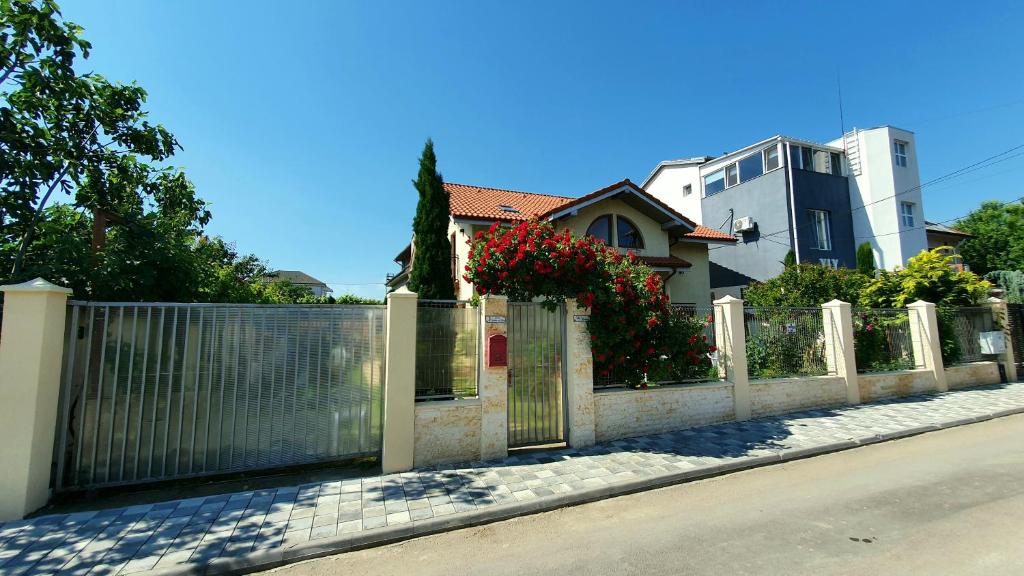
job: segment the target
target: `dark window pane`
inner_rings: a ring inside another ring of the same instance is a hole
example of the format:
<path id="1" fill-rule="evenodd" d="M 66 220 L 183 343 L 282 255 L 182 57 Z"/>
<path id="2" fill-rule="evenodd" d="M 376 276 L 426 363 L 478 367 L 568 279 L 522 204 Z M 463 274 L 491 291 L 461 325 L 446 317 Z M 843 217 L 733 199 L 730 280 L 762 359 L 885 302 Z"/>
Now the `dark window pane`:
<path id="1" fill-rule="evenodd" d="M 831 153 L 830 157 L 831 171 L 832 175 L 840 176 L 842 175 L 841 168 L 841 158 L 840 154 L 836 153 Z"/>
<path id="2" fill-rule="evenodd" d="M 606 215 L 598 218 L 589 226 L 586 232 L 586 235 L 591 236 L 597 239 L 602 240 L 607 243 L 610 243 L 610 216 Z"/>
<path id="3" fill-rule="evenodd" d="M 763 162 L 761 154 L 754 154 L 743 159 L 739 162 L 740 180 L 741 182 L 763 175 Z"/>
<path id="4" fill-rule="evenodd" d="M 638 229 L 627 219 L 621 216 L 617 216 L 617 237 L 618 247 L 623 248 L 629 248 L 642 249 L 644 246 L 643 241 Z"/>
<path id="5" fill-rule="evenodd" d="M 764 155 L 765 170 L 769 171 L 779 167 L 779 163 L 778 146 L 773 146 L 763 151 Z"/>
<path id="6" fill-rule="evenodd" d="M 813 149 L 805 147 L 801 147 L 800 150 L 801 155 L 802 169 L 812 171 L 814 170 L 813 153 Z"/>
<path id="7" fill-rule="evenodd" d="M 708 196 L 720 192 L 725 189 L 724 171 L 720 170 L 704 177 L 705 191 L 705 195 Z"/>

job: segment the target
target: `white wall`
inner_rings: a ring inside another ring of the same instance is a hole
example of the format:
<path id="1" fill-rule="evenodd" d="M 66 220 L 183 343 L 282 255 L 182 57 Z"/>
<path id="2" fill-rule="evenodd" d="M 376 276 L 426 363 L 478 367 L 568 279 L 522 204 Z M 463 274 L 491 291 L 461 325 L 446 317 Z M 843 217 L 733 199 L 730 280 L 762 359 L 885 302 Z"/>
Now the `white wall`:
<path id="1" fill-rule="evenodd" d="M 855 242 L 858 246 L 865 241 L 870 242 L 875 252 L 876 264 L 881 268 L 892 269 L 905 265 L 906 261 L 927 248 L 922 197 L 919 187 L 920 181 L 917 158 L 917 148 L 913 133 L 893 127 L 885 126 L 857 132 L 862 174 L 850 177 L 850 190 Z M 894 159 L 894 139 L 908 142 L 907 167 L 896 166 Z M 900 216 L 900 205 L 903 201 L 914 203 L 914 227 L 904 227 Z M 842 140 L 837 140 L 838 145 L 842 145 Z"/>
<path id="2" fill-rule="evenodd" d="M 654 176 L 647 184 L 645 190 L 688 218 L 699 224 L 703 224 L 701 205 L 701 191 L 699 171 L 699 165 L 669 165 L 661 167 Z M 683 197 L 683 190 L 688 183 L 691 187 L 691 193 L 687 196 Z"/>

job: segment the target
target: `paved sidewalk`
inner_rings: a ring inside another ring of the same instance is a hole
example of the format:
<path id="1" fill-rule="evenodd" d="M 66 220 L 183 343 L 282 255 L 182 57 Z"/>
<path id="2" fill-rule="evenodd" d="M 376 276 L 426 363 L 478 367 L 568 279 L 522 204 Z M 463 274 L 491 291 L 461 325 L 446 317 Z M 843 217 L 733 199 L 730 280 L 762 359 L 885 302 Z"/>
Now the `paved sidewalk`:
<path id="1" fill-rule="evenodd" d="M 1024 411 L 1024 382 L 830 409 L 814 410 L 736 423 L 728 423 L 612 442 L 581 450 L 567 449 L 514 456 L 502 461 L 422 469 L 407 473 L 182 500 L 101 511 L 49 516 L 0 525 L 0 574 L 124 574 L 156 569 L 180 573 L 222 572 L 275 565 L 304 558 L 538 511 L 737 469 L 850 447 Z"/>

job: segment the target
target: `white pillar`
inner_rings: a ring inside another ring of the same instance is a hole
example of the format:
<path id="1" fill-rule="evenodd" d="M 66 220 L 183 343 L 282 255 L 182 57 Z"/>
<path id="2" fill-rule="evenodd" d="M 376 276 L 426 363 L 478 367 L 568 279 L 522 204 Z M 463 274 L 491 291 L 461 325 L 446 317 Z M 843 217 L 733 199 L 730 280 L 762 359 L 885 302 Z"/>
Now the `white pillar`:
<path id="1" fill-rule="evenodd" d="M 919 300 L 907 306 L 909 313 L 909 319 L 915 363 L 934 373 L 937 391 L 944 392 L 948 390 L 943 361 L 941 354 L 941 340 L 939 335 L 935 304 Z"/>
<path id="2" fill-rule="evenodd" d="M 47 503 L 56 428 L 67 303 L 71 290 L 38 279 L 20 284 L 0 286 L 5 296 L 2 333 L 0 337 L 0 464 L 0 521 L 19 520 Z"/>
<path id="3" fill-rule="evenodd" d="M 715 320 L 716 342 L 727 379 L 733 385 L 735 420 L 751 419 L 751 396 L 747 366 L 745 335 L 744 302 L 729 295 L 715 301 Z"/>
<path id="4" fill-rule="evenodd" d="M 847 404 L 860 404 L 860 394 L 856 364 L 851 304 L 836 299 L 822 305 L 826 352 L 826 359 L 830 371 L 843 378 L 846 382 L 847 396 Z"/>
<path id="5" fill-rule="evenodd" d="M 1016 382 L 1018 378 L 1016 361 L 1017 361 L 1012 331 L 1009 324 L 1009 314 L 1006 300 L 992 297 L 985 302 L 990 306 L 994 325 L 1000 327 L 1003 334 L 1006 348 L 1004 352 L 998 356 L 997 360 L 1004 368 L 1008 382 Z"/>
<path id="6" fill-rule="evenodd" d="M 481 407 L 480 455 L 483 460 L 507 458 L 508 451 L 508 366 L 489 366 L 487 359 L 489 350 L 488 344 L 493 337 L 505 337 L 507 358 L 508 301 L 506 296 L 487 295 L 481 298 L 480 322 L 483 346 L 480 356 L 478 391 Z"/>
<path id="7" fill-rule="evenodd" d="M 595 421 L 593 389 L 593 359 L 589 332 L 587 328 L 590 317 L 589 309 L 580 307 L 574 299 L 567 299 L 566 304 L 566 371 L 567 376 L 566 389 L 568 420 L 568 443 L 571 447 L 580 448 L 595 445 Z"/>
<path id="8" fill-rule="evenodd" d="M 414 464 L 415 426 L 415 384 L 417 303 L 418 299 L 416 294 L 403 287 L 389 294 L 387 300 L 386 358 L 381 466 L 384 474 L 411 470 Z"/>

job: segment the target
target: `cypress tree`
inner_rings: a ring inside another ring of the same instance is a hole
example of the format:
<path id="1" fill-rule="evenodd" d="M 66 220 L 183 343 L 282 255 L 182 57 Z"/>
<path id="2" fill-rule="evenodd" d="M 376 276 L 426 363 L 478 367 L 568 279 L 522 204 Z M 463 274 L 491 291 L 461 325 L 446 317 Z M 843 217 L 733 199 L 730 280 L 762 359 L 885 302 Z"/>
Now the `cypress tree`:
<path id="1" fill-rule="evenodd" d="M 438 299 L 451 300 L 455 298 L 452 270 L 451 245 L 448 236 L 450 209 L 449 197 L 443 186 L 443 179 L 436 169 L 436 160 L 432 140 L 428 139 L 420 159 L 418 177 L 413 183 L 419 195 L 416 213 L 413 223 L 414 243 L 413 265 L 409 281 L 409 289 L 417 293 L 421 299 Z"/>
<path id="2" fill-rule="evenodd" d="M 788 268 L 797 264 L 795 251 L 791 249 L 786 254 L 782 263 L 785 268 Z"/>
<path id="3" fill-rule="evenodd" d="M 870 277 L 874 277 L 876 268 L 874 260 L 873 251 L 869 242 L 864 242 L 858 246 L 856 254 L 856 268 L 860 273 Z"/>

